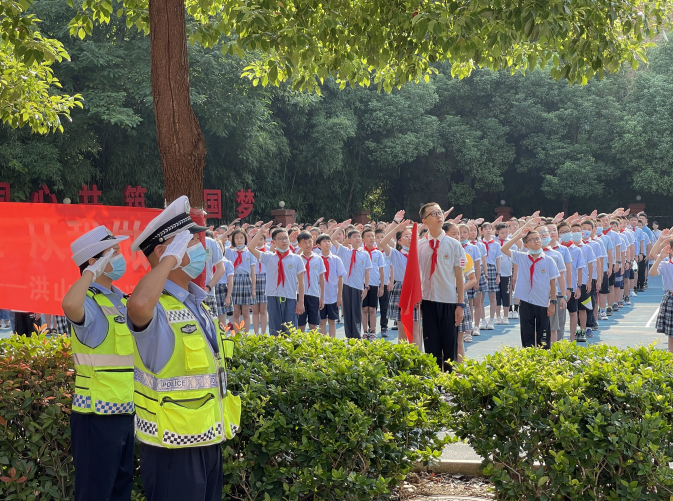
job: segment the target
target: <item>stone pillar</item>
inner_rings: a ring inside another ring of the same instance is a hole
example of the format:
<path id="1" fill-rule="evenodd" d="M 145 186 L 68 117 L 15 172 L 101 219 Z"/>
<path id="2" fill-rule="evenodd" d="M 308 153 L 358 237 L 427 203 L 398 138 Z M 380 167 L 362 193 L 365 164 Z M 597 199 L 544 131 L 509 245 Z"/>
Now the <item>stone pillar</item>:
<path id="1" fill-rule="evenodd" d="M 498 216 L 502 216 L 503 218 L 503 222 L 505 222 L 511 219 L 513 214 L 513 208 L 506 206 L 499 206 L 495 208 L 496 220 Z"/>
<path id="2" fill-rule="evenodd" d="M 370 211 L 368 210 L 362 210 L 355 212 L 353 215 L 353 224 L 365 224 L 369 222 L 370 220 Z"/>
<path id="3" fill-rule="evenodd" d="M 277 209 L 270 212 L 275 223 L 284 226 L 296 223 L 296 211 L 291 209 Z"/>

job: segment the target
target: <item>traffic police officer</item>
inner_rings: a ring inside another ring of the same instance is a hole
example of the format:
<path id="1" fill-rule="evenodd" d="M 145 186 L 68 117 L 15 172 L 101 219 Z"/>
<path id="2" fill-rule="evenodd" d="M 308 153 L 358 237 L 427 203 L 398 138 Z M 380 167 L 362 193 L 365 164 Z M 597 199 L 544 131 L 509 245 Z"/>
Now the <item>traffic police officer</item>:
<path id="1" fill-rule="evenodd" d="M 128 325 L 136 341 L 135 376 L 136 436 L 141 443 L 141 472 L 148 501 L 221 501 L 223 480 L 221 442 L 232 438 L 240 423 L 240 399 L 227 391 L 226 363 L 233 356 L 233 342 L 227 339 L 216 317 L 204 303 L 206 292 L 191 281 L 201 274 L 207 260 L 207 253 L 197 234 L 207 229 L 196 224 L 189 215 L 190 205 L 184 195 L 172 203 L 148 225 L 132 246 L 132 251 L 142 251 L 150 262 L 151 270 L 140 280 L 128 302 Z"/>
<path id="2" fill-rule="evenodd" d="M 71 343 L 76 373 L 76 378 L 71 417 L 71 444 L 75 470 L 75 501 L 130 501 L 133 478 L 134 441 L 133 399 L 134 342 L 126 323 L 126 296 L 112 284 L 123 275 L 127 265 L 119 250 L 119 243 L 129 237 L 123 236 L 115 237 L 105 226 L 100 226 L 83 235 L 71 244 L 72 258 L 80 270 L 81 276 L 64 296 L 62 307 L 71 324 Z"/>

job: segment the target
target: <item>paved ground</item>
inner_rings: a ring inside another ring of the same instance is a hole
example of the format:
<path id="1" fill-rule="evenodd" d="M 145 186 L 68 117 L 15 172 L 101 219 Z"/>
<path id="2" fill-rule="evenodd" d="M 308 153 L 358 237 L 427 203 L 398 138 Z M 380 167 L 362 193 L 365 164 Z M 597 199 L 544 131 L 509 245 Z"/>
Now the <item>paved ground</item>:
<path id="1" fill-rule="evenodd" d="M 649 279 L 649 289 L 632 299 L 633 307 L 626 307 L 617 312 L 607 321 L 601 322 L 600 329 L 593 338 L 588 339 L 588 343 L 606 343 L 624 348 L 641 344 L 648 345 L 655 342 L 660 349 L 667 349 L 667 341 L 664 335 L 655 333 L 656 315 L 662 295 L 661 279 L 657 277 Z M 466 344 L 466 352 L 467 356 L 480 359 L 499 350 L 504 346 L 520 347 L 520 338 L 518 320 L 511 320 L 509 325 L 497 325 L 493 331 L 482 331 L 482 335 L 474 338 L 474 342 Z M 446 448 L 442 456 L 443 459 L 464 460 L 477 460 L 481 458 L 466 444 L 456 444 Z M 386 339 L 391 342 L 397 342 L 397 330 L 390 330 Z M 0 329 L 0 337 L 8 337 L 11 333 L 10 329 Z M 337 337 L 341 338 L 345 337 L 342 325 L 338 325 Z M 390 322 L 391 328 L 394 322 Z M 568 335 L 566 331 L 566 340 Z"/>

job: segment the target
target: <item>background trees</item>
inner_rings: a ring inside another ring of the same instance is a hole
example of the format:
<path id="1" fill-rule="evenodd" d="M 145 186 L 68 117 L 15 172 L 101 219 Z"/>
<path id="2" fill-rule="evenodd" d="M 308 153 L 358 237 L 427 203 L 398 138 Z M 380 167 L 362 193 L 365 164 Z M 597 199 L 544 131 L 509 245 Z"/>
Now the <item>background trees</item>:
<path id="1" fill-rule="evenodd" d="M 378 217 L 389 217 L 401 206 L 414 213 L 421 202 L 433 199 L 471 216 L 490 216 L 501 199 L 523 214 L 540 208 L 547 213 L 565 209 L 585 211 L 600 206 L 622 206 L 634 201 L 635 190 L 653 210 L 668 211 L 673 194 L 673 106 L 669 101 L 673 84 L 673 49 L 666 45 L 648 51 L 649 67 L 623 70 L 600 81 L 594 78 L 585 86 L 571 86 L 551 78 L 552 66 L 522 74 L 477 70 L 463 81 L 450 77 L 455 68 L 447 63 L 435 64 L 429 82 L 406 84 L 389 94 L 362 87 L 340 89 L 336 80 L 327 78 L 320 87 L 320 95 L 301 93 L 288 84 L 267 88 L 239 76 L 258 57 L 254 51 L 242 56 L 222 55 L 223 44 L 209 49 L 189 45 L 191 103 L 202 128 L 207 150 L 204 186 L 223 190 L 225 219 L 235 218 L 235 191 L 248 187 L 256 193 L 254 218 L 264 217 L 283 200 L 304 220 L 322 216 L 345 218 L 364 206 Z M 75 109 L 62 134 L 37 136 L 26 130 L 0 126 L 0 180 L 12 182 L 12 199 L 25 200 L 44 181 L 59 195 L 75 199 L 82 182 L 95 183 L 103 189 L 103 203 L 122 204 L 123 187 L 130 184 L 148 187 L 148 206 L 162 207 L 164 191 L 150 87 L 149 39 L 113 15 L 110 25 L 94 30 L 92 36 L 80 41 L 67 35 L 72 12 L 64 1 L 37 0 L 33 8 L 45 36 L 60 40 L 72 59 L 53 67 L 67 94 L 82 94 L 84 109 Z"/>

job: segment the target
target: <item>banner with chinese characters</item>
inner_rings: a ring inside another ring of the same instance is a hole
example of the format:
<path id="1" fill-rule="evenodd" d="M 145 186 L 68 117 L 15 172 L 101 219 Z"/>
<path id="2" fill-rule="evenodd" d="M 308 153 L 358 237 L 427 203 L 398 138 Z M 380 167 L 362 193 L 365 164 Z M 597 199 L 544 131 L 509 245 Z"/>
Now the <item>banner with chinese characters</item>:
<path id="1" fill-rule="evenodd" d="M 149 263 L 141 252 L 131 253 L 131 245 L 150 221 L 160 213 L 160 209 L 77 204 L 15 203 L 0 203 L 0 261 L 4 264 L 0 277 L 0 308 L 50 314 L 63 315 L 61 302 L 65 293 L 73 282 L 79 278 L 79 269 L 71 258 L 70 244 L 82 234 L 99 225 L 104 225 L 116 235 L 126 235 L 130 238 L 121 243 L 121 251 L 127 261 L 127 272 L 117 284 L 123 291 L 130 293 L 139 280 L 149 269 Z"/>

